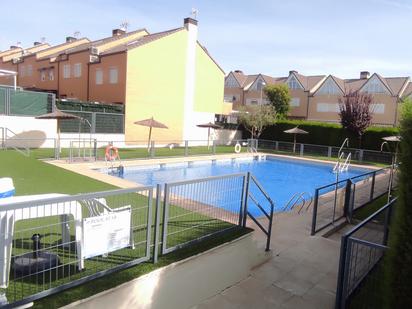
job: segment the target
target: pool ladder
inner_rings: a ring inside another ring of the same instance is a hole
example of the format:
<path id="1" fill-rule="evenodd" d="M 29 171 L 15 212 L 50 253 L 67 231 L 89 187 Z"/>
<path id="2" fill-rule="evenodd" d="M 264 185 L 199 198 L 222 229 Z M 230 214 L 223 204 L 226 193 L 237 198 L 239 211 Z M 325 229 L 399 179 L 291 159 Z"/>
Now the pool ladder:
<path id="1" fill-rule="evenodd" d="M 344 158 L 344 153 L 343 151 L 340 155 L 338 160 L 335 165 L 333 169 L 333 173 L 348 171 L 350 165 L 351 159 L 351 153 L 350 151 L 344 162 L 342 163 L 339 161 Z"/>
<path id="2" fill-rule="evenodd" d="M 307 192 L 302 192 L 300 193 L 298 192 L 293 195 L 285 205 L 283 208 L 283 211 L 291 211 L 298 207 L 298 209 L 297 213 L 300 214 L 303 210 L 307 211 L 311 205 L 313 201 L 313 197 Z"/>

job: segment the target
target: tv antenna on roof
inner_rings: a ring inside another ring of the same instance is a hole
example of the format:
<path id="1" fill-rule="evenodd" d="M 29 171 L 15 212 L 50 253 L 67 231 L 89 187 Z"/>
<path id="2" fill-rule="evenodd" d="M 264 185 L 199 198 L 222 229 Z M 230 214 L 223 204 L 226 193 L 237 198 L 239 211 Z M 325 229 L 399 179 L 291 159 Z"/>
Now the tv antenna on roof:
<path id="1" fill-rule="evenodd" d="M 127 31 L 128 28 L 130 24 L 127 20 L 124 20 L 120 25 L 121 30 Z"/>
<path id="2" fill-rule="evenodd" d="M 46 38 L 45 37 L 41 37 L 40 39 L 41 43 L 45 43 L 46 42 Z"/>
<path id="3" fill-rule="evenodd" d="M 196 8 L 192 8 L 191 11 L 191 16 L 193 19 L 197 19 L 198 11 Z"/>
<path id="4" fill-rule="evenodd" d="M 75 31 L 73 35 L 76 39 L 79 38 L 81 33 L 79 32 L 81 31 Z"/>

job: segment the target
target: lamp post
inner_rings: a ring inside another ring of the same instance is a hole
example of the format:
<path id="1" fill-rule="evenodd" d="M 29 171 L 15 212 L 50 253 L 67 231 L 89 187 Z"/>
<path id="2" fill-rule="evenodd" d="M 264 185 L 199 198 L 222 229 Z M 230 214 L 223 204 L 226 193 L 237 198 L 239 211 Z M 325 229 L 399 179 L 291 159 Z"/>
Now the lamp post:
<path id="1" fill-rule="evenodd" d="M 261 81 L 260 86 L 260 105 L 263 105 L 263 89 L 266 85 L 267 84 L 263 81 Z"/>

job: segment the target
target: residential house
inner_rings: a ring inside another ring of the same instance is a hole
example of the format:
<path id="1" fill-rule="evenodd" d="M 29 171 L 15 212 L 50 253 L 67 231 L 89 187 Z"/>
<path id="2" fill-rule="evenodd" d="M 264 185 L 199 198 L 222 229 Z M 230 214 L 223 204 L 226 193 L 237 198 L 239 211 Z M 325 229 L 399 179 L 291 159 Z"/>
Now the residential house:
<path id="1" fill-rule="evenodd" d="M 255 92 L 251 92 L 249 88 L 261 89 L 259 85 L 282 83 L 286 83 L 289 87 L 292 98 L 290 104 L 291 109 L 289 117 L 297 119 L 301 119 L 330 122 L 339 122 L 339 101 L 346 95 L 352 91 L 358 91 L 372 94 L 374 98 L 374 102 L 371 108 L 373 112 L 373 123 L 379 125 L 395 125 L 399 119 L 399 106 L 403 97 L 412 95 L 412 87 L 409 77 L 383 77 L 376 73 L 370 75 L 370 73 L 365 71 L 361 72 L 359 78 L 353 79 L 342 79 L 333 75 L 315 75 L 307 76 L 300 74 L 296 71 L 290 71 L 288 77 L 269 77 L 261 74 L 255 75 L 244 75 L 242 72 L 239 78 L 240 71 L 230 72 L 226 77 L 225 84 L 225 99 L 229 101 L 232 95 L 239 99 L 234 106 L 235 109 L 242 105 L 247 106 L 252 102 L 256 104 L 268 103 L 262 95 L 262 91 Z M 239 80 L 249 80 L 248 83 L 240 83 Z M 247 94 L 249 94 L 248 101 L 246 100 Z"/>

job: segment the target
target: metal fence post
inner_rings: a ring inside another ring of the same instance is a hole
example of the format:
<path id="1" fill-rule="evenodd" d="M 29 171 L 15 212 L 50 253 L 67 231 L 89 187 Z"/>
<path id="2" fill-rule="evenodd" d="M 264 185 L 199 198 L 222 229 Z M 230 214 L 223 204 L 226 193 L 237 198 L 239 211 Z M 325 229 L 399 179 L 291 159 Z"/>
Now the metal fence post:
<path id="1" fill-rule="evenodd" d="M 370 201 L 374 200 L 373 199 L 374 191 L 375 183 L 376 171 L 374 171 L 373 174 L 371 188 L 370 197 Z"/>
<path id="2" fill-rule="evenodd" d="M 169 213 L 169 186 L 166 182 L 164 185 L 164 193 L 163 212 L 163 216 L 162 235 L 162 253 L 163 255 L 166 251 L 167 247 L 167 235 L 168 225 L 169 217 L 168 219 Z"/>
<path id="3" fill-rule="evenodd" d="M 159 251 L 159 232 L 160 224 L 161 204 L 161 185 L 157 184 L 156 188 L 155 215 L 154 237 L 154 242 L 153 259 L 153 263 L 157 263 L 158 259 Z"/>
<path id="4" fill-rule="evenodd" d="M 216 142 L 214 139 L 212 142 L 212 152 L 214 156 L 216 153 Z"/>
<path id="5" fill-rule="evenodd" d="M 242 201 L 239 214 L 239 220 L 238 225 L 241 226 L 243 225 L 243 220 L 245 205 L 246 202 L 248 197 L 247 192 L 247 188 L 248 178 L 246 173 L 245 176 L 243 178 L 242 193 L 242 197 L 241 201 Z"/>
<path id="6" fill-rule="evenodd" d="M 352 182 L 349 178 L 346 183 L 345 193 L 344 208 L 344 215 L 347 219 L 350 223 L 352 219 L 353 210 L 350 206 L 351 197 L 352 189 Z"/>
<path id="7" fill-rule="evenodd" d="M 314 201 L 313 214 L 312 221 L 311 234 L 312 236 L 315 235 L 316 231 L 316 227 L 317 213 L 318 203 L 319 193 L 319 189 L 317 189 L 315 190 Z"/>
<path id="8" fill-rule="evenodd" d="M 93 155 L 96 162 L 98 158 L 97 157 L 97 139 L 94 139 L 93 146 Z"/>
<path id="9" fill-rule="evenodd" d="M 277 141 L 275 141 L 275 150 L 278 151 L 279 147 L 279 142 Z"/>
<path id="10" fill-rule="evenodd" d="M 327 156 L 330 158 L 332 155 L 332 147 L 330 146 L 328 146 L 328 152 Z"/>
<path id="11" fill-rule="evenodd" d="M 243 219 L 242 226 L 245 227 L 246 227 L 247 214 L 248 210 L 248 198 L 249 192 L 250 180 L 250 176 L 251 176 L 250 172 L 247 172 L 246 179 L 245 197 L 244 207 L 243 212 Z"/>
<path id="12" fill-rule="evenodd" d="M 91 119 L 91 133 L 96 133 L 96 114 L 94 111 L 91 116 L 92 116 Z"/>
<path id="13" fill-rule="evenodd" d="M 303 156 L 304 152 L 304 144 L 300 144 L 300 156 Z"/>
<path id="14" fill-rule="evenodd" d="M 335 308 L 338 309 L 343 308 L 345 307 L 341 305 L 345 303 L 344 288 L 345 276 L 347 260 L 347 252 L 346 252 L 348 248 L 348 237 L 346 236 L 342 236 L 341 243 L 340 254 L 339 263 L 338 274 L 337 285 L 335 303 Z"/>
<path id="15" fill-rule="evenodd" d="M 189 153 L 188 148 L 188 140 L 185 140 L 185 143 L 184 156 L 188 156 Z"/>
<path id="16" fill-rule="evenodd" d="M 155 141 L 151 141 L 150 148 L 150 157 L 153 158 L 155 157 Z"/>
<path id="17" fill-rule="evenodd" d="M 386 247 L 388 243 L 389 230 L 389 226 L 391 221 L 393 205 L 392 203 L 391 205 L 386 211 L 384 222 L 384 230 L 383 243 Z"/>

